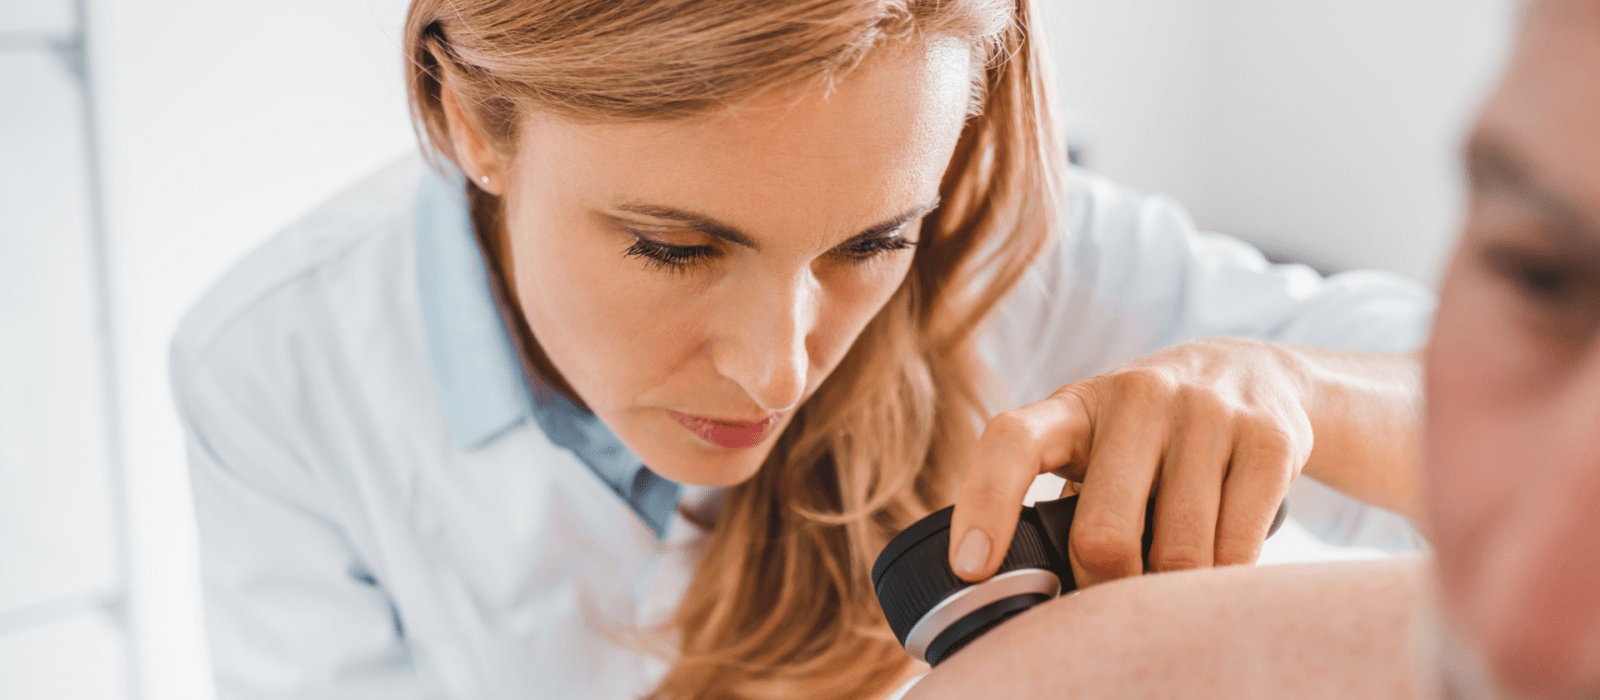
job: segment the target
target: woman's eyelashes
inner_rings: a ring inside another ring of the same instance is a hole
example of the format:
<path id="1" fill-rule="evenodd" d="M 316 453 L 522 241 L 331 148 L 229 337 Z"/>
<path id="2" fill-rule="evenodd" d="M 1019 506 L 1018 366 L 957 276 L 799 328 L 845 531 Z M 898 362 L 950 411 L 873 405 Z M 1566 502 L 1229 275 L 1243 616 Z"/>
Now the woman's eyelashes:
<path id="1" fill-rule="evenodd" d="M 715 257 L 720 253 L 715 247 L 707 245 L 685 246 L 660 243 L 634 231 L 636 240 L 625 252 L 625 256 L 641 258 L 650 268 L 677 271 L 685 270 L 702 261 Z"/>
<path id="2" fill-rule="evenodd" d="M 914 248 L 917 242 L 906 239 L 898 231 L 893 234 L 849 241 L 840 248 L 847 256 L 864 260 L 880 254 Z"/>
<path id="3" fill-rule="evenodd" d="M 638 231 L 629 231 L 636 239 L 624 252 L 624 256 L 641 258 L 650 268 L 674 271 L 686 271 L 697 265 L 721 256 L 723 252 L 717 245 L 680 245 L 665 243 L 654 239 Z M 848 241 L 829 253 L 848 260 L 859 262 L 870 260 L 881 255 L 914 248 L 918 243 L 902 236 L 898 230 L 889 234 Z"/>

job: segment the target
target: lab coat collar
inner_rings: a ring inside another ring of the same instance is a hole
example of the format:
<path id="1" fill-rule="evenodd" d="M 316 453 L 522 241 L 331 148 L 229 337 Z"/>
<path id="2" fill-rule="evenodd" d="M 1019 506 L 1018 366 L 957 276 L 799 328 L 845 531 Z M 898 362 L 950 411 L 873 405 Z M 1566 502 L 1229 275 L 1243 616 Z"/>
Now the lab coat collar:
<path id="1" fill-rule="evenodd" d="M 455 443 L 463 449 L 476 450 L 532 414 L 532 393 L 519 365 L 509 333 L 500 320 L 481 251 L 473 236 L 460 175 L 448 179 L 428 168 L 417 196 L 414 235 L 416 275 L 422 323 L 429 362 L 438 388 L 448 428 Z"/>
<path id="2" fill-rule="evenodd" d="M 428 168 L 417 196 L 414 235 L 418 296 L 428 358 L 451 437 L 461 450 L 481 449 L 512 428 L 532 419 L 552 442 L 573 452 L 638 513 L 660 538 L 665 536 L 680 495 L 680 486 L 651 472 L 593 413 L 541 384 L 537 392 L 527 376 L 495 299 L 484 256 L 473 232 L 465 194 L 465 184 L 459 173 L 440 174 Z"/>

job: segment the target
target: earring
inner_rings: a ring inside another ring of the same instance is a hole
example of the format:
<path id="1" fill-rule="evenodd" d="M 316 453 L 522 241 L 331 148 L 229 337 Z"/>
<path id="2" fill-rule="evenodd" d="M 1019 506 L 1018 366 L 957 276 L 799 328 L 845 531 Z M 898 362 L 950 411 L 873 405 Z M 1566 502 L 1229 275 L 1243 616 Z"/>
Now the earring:
<path id="1" fill-rule="evenodd" d="M 490 183 L 490 179 L 488 175 L 483 175 L 479 178 L 481 183 L 486 186 Z"/>

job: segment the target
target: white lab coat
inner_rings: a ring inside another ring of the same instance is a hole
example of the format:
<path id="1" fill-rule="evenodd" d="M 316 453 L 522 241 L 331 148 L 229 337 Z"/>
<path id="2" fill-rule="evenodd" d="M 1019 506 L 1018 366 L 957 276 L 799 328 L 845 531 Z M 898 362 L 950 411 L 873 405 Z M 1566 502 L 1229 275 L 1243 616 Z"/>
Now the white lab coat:
<path id="1" fill-rule="evenodd" d="M 631 698 L 648 691 L 667 663 L 624 639 L 632 628 L 666 618 L 686 585 L 696 528 L 677 517 L 658 535 L 620 495 L 615 481 L 550 439 L 528 413 L 526 389 L 497 320 L 458 311 L 451 297 L 486 293 L 468 278 L 473 260 L 438 266 L 429 253 L 419 266 L 419 239 L 466 236 L 460 192 L 413 157 L 383 170 L 275 237 L 229 272 L 186 317 L 172 345 L 174 393 L 188 432 L 210 644 L 222 700 L 281 698 Z M 1433 301 L 1427 290 L 1393 275 L 1361 271 L 1324 279 L 1305 267 L 1268 265 L 1252 248 L 1227 237 L 1197 232 L 1179 207 L 1162 198 L 1138 196 L 1084 171 L 1072 171 L 1068 213 L 1049 248 L 984 330 L 980 348 L 1017 406 L 1157 349 L 1192 339 L 1229 335 L 1353 349 L 1406 350 L 1422 343 Z M 1405 548 L 1418 542 L 1403 522 L 1313 484 L 1295 489 L 1290 512 L 1314 532 L 1336 540 Z M 431 215 L 417 205 L 430 190 L 436 200 Z"/>

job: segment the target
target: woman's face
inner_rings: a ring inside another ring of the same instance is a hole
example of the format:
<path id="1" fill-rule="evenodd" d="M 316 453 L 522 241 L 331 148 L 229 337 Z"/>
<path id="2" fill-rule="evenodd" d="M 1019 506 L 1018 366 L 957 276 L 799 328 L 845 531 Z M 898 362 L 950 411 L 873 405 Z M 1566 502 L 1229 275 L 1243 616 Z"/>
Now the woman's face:
<path id="1" fill-rule="evenodd" d="M 515 293 L 538 344 L 580 397 L 653 471 L 680 483 L 729 486 L 753 475 L 796 410 L 834 369 L 863 328 L 899 287 L 912 262 L 921 217 L 937 204 L 939 185 L 963 125 L 971 97 L 972 56 L 965 44 L 937 41 L 879 50 L 830 91 L 815 83 L 777 88 L 747 105 L 687 121 L 580 125 L 537 114 L 524 125 L 517 154 L 502 173 Z"/>

